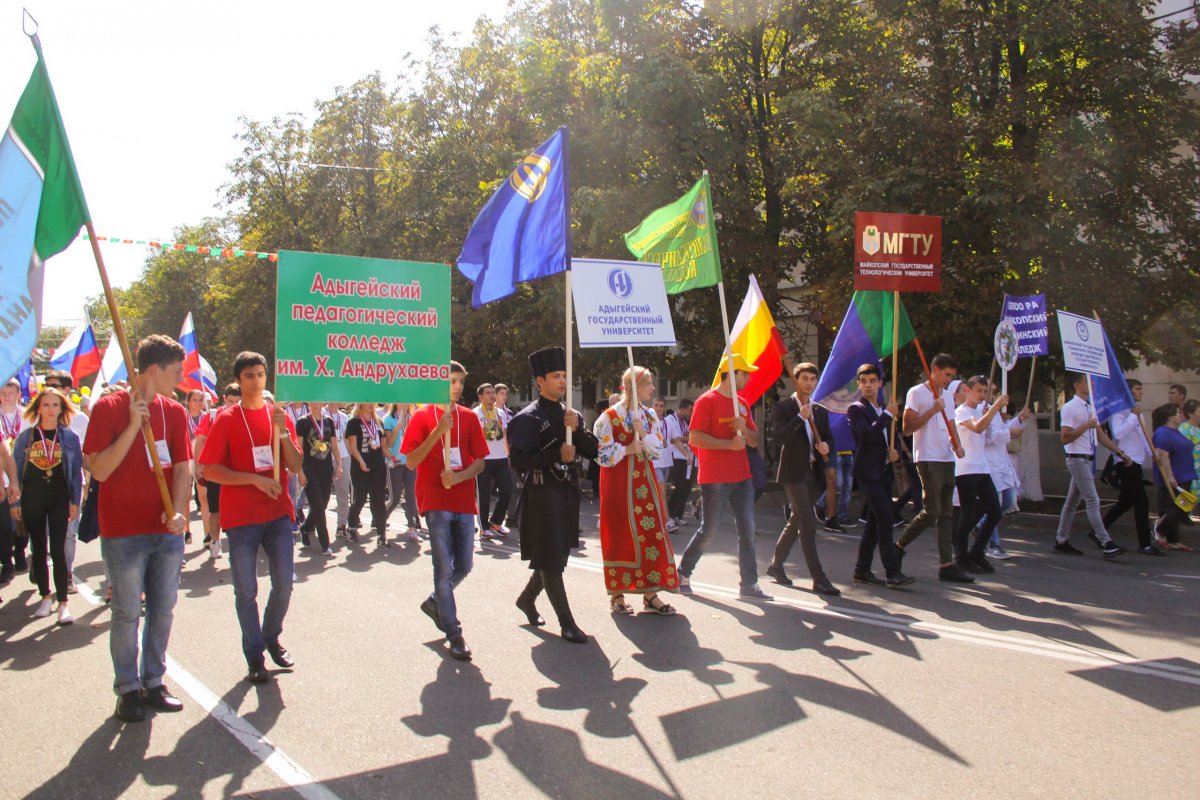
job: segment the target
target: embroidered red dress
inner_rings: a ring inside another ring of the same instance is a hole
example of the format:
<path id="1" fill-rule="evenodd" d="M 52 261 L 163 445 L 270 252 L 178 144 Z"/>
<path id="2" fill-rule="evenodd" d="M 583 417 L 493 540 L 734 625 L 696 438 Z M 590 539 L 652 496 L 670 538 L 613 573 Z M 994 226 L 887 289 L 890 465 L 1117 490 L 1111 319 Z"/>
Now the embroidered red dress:
<path id="1" fill-rule="evenodd" d="M 605 585 L 610 596 L 624 593 L 649 594 L 659 591 L 678 591 L 678 581 L 673 552 L 665 526 L 666 503 L 653 464 L 664 445 L 654 432 L 657 420 L 653 410 L 646 408 L 638 408 L 646 434 L 643 440 L 644 452 L 634 456 L 625 455 L 625 447 L 634 442 L 635 434 L 630 409 L 619 406 L 605 410 L 594 425 L 594 432 L 599 442 L 597 462 L 600 466 L 600 535 L 604 564 Z"/>

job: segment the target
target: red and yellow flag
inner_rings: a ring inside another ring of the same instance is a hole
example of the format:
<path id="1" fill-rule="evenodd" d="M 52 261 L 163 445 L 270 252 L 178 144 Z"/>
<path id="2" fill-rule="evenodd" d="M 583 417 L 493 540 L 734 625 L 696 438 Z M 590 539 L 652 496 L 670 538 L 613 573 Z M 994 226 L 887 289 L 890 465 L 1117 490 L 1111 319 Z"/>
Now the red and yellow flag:
<path id="1" fill-rule="evenodd" d="M 750 373 L 747 385 L 739 394 L 747 404 L 753 404 L 778 381 L 783 371 L 781 358 L 787 350 L 763 296 L 756 278 L 751 275 L 747 294 L 731 331 L 732 352 L 740 354 L 751 364 L 757 367 L 757 371 Z M 712 383 L 714 388 L 719 385 L 722 372 L 720 365 Z"/>

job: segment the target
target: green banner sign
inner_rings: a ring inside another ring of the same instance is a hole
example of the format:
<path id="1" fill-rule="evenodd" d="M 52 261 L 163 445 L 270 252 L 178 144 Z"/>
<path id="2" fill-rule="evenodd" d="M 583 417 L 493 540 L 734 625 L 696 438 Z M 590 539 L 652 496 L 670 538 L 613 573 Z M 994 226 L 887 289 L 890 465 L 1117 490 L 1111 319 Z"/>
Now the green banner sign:
<path id="1" fill-rule="evenodd" d="M 276 395 L 281 400 L 297 402 L 313 401 L 397 403 L 447 402 L 449 387 L 451 300 L 450 269 L 448 265 L 288 251 L 280 251 L 277 272 Z"/>

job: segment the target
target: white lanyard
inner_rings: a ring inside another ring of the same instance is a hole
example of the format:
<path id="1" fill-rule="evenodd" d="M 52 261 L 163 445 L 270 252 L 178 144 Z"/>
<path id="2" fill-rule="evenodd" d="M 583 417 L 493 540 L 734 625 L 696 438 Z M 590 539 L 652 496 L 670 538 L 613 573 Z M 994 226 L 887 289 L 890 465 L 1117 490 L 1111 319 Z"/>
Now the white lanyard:
<path id="1" fill-rule="evenodd" d="M 0 425 L 3 429 L 2 433 L 4 438 L 9 439 L 15 438 L 19 430 L 20 411 L 14 411 L 11 421 L 7 413 L 0 413 Z"/>
<path id="2" fill-rule="evenodd" d="M 244 407 L 239 403 L 238 407 L 244 422 L 251 445 L 252 450 L 255 446 L 252 434 L 248 424 L 247 418 L 245 414 Z M 268 416 L 270 416 L 270 412 L 268 410 Z"/>

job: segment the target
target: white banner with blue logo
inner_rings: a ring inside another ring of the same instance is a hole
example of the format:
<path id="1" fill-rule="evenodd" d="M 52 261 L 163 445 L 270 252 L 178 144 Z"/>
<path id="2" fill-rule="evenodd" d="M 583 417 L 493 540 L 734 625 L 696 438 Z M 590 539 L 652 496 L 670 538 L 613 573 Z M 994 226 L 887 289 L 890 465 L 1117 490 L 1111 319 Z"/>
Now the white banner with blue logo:
<path id="1" fill-rule="evenodd" d="M 573 296 L 580 346 L 586 348 L 628 346 L 675 346 L 676 340 L 661 267 L 657 264 L 647 263 L 574 258 L 572 264 Z"/>
<path id="2" fill-rule="evenodd" d="M 1057 315 L 1062 343 L 1064 367 L 1068 370 L 1107 378 L 1110 374 L 1109 361 L 1104 331 L 1098 320 L 1058 310 Z"/>

